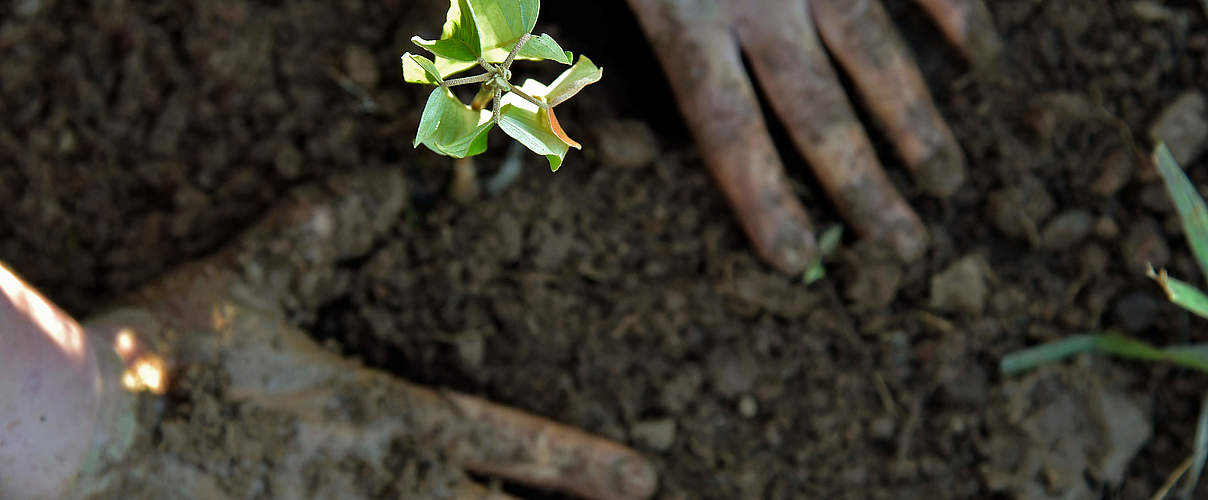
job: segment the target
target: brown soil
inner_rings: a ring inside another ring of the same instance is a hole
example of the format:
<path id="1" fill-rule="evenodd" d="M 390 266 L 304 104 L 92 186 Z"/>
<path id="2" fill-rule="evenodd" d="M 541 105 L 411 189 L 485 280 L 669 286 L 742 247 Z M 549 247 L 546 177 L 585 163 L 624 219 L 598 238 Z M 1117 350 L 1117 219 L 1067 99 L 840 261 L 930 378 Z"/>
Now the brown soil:
<path id="1" fill-rule="evenodd" d="M 1024 377 L 999 377 L 996 361 L 1011 350 L 1083 331 L 1117 326 L 1154 343 L 1203 341 L 1202 322 L 1167 304 L 1140 270 L 1147 259 L 1190 281 L 1198 275 L 1159 182 L 1145 162 L 1146 130 L 1169 103 L 1208 80 L 1208 21 L 1196 0 L 1169 2 L 1162 17 L 1125 0 L 989 1 L 1008 48 L 1001 65 L 973 73 L 953 54 L 910 1 L 886 1 L 916 49 L 939 104 L 969 156 L 973 176 L 957 196 L 943 203 L 912 193 L 888 147 L 881 156 L 933 232 L 934 248 L 925 261 L 906 269 L 848 238 L 824 281 L 806 287 L 757 262 L 691 146 L 655 64 L 622 2 L 592 2 L 586 23 L 566 4 L 549 1 L 540 27 L 607 68 L 605 80 L 573 100 L 561 123 L 587 146 L 554 175 L 530 156 L 520 181 L 500 195 L 462 206 L 444 196 L 449 160 L 409 147 L 424 90 L 402 84 L 397 64 L 411 34 L 432 35 L 443 10 L 404 0 L 260 2 L 246 0 L 93 3 L 22 0 L 0 9 L 0 257 L 77 315 L 87 315 L 132 287 L 221 246 L 290 187 L 338 171 L 367 166 L 396 166 L 412 177 L 412 210 L 365 258 L 344 261 L 335 300 L 298 316 L 301 324 L 335 350 L 418 382 L 474 393 L 638 446 L 661 463 L 661 498 L 823 498 L 1146 497 L 1188 455 L 1206 376 L 1161 366 L 1087 359 Z M 635 131 L 634 118 L 655 129 L 661 150 L 653 162 L 634 168 L 617 167 L 619 152 L 598 150 L 612 130 Z M 798 160 L 789 160 L 801 194 L 821 224 L 836 218 Z M 496 165 L 506 149 L 501 134 L 478 165 Z M 1204 158 L 1184 166 L 1203 182 Z"/>

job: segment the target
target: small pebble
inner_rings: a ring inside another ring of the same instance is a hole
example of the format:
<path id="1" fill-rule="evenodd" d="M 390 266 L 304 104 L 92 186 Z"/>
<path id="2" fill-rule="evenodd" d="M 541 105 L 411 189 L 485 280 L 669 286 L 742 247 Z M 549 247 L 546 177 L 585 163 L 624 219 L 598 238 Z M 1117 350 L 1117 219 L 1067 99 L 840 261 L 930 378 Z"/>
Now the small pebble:
<path id="1" fill-rule="evenodd" d="M 1119 234 L 1120 229 L 1119 226 L 1113 218 L 1104 214 L 1098 218 L 1095 223 L 1094 230 L 1095 235 L 1100 238 L 1106 240 L 1115 239 Z"/>
<path id="2" fill-rule="evenodd" d="M 869 426 L 869 432 L 874 439 L 881 441 L 890 441 L 896 437 L 896 423 L 893 417 L 888 415 L 880 415 L 872 420 Z"/>
<path id="3" fill-rule="evenodd" d="M 460 336 L 456 341 L 456 345 L 457 351 L 462 362 L 469 368 L 478 368 L 481 364 L 484 358 L 485 352 L 485 340 L 481 334 L 473 333 Z"/>
<path id="4" fill-rule="evenodd" d="M 1197 159 L 1203 151 L 1208 137 L 1208 106 L 1203 95 L 1196 91 L 1189 91 L 1182 94 L 1164 110 L 1150 127 L 1149 134 L 1154 141 L 1165 141 L 1174 157 L 1182 165 L 1188 165 Z"/>
<path id="5" fill-rule="evenodd" d="M 756 399 L 750 395 L 745 395 L 740 398 L 738 406 L 739 412 L 744 418 L 753 418 L 758 413 L 758 405 Z"/>
<path id="6" fill-rule="evenodd" d="M 758 374 L 759 364 L 753 355 L 745 349 L 729 347 L 719 347 L 710 354 L 708 360 L 709 377 L 715 392 L 724 397 L 733 397 L 750 390 Z"/>
<path id="7" fill-rule="evenodd" d="M 931 278 L 930 301 L 930 306 L 941 311 L 963 313 L 973 315 L 980 315 L 984 308 L 987 291 L 982 263 L 980 257 L 973 255 L 969 255 L 952 264 L 942 272 L 935 275 Z"/>
<path id="8" fill-rule="evenodd" d="M 663 387 L 660 400 L 664 408 L 669 412 L 677 414 L 683 411 L 691 401 L 695 399 L 703 383 L 703 377 L 697 365 L 693 364 L 682 365 L 677 374 Z"/>
<path id="9" fill-rule="evenodd" d="M 1043 183 L 1031 176 L 1022 178 L 1016 186 L 1004 188 L 989 194 L 987 198 L 987 208 L 989 217 L 993 225 L 1006 235 L 1015 238 L 1031 240 L 1038 235 L 1038 226 L 1052 214 L 1056 207 L 1054 200 L 1044 187 Z"/>
<path id="10" fill-rule="evenodd" d="M 661 419 L 646 420 L 635 423 L 631 429 L 631 435 L 634 441 L 643 446 L 658 452 L 663 452 L 670 449 L 675 440 L 676 434 L 676 424 L 674 420 L 669 418 L 659 418 Z"/>
<path id="11" fill-rule="evenodd" d="M 1109 197 L 1115 194 L 1127 184 L 1132 176 L 1133 170 L 1132 156 L 1126 149 L 1118 148 L 1107 155 L 1100 164 L 1100 175 L 1090 184 L 1090 191 L 1097 196 Z"/>
<path id="12" fill-rule="evenodd" d="M 1090 234 L 1093 228 L 1094 218 L 1090 212 L 1084 209 L 1073 209 L 1063 212 L 1055 217 L 1046 225 L 1041 233 L 1041 247 L 1051 250 L 1062 250 L 1070 248 L 1078 244 Z"/>

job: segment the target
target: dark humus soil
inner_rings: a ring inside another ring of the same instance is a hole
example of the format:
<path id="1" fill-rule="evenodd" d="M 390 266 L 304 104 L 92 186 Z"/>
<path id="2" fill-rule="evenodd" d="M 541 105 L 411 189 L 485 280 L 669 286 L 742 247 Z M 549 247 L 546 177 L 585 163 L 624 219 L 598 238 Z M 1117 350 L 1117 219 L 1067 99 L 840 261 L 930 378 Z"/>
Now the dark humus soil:
<path id="1" fill-rule="evenodd" d="M 604 81 L 573 100 L 561 122 L 584 146 L 555 174 L 529 155 L 520 181 L 497 196 L 462 206 L 445 196 L 450 161 L 410 146 L 425 91 L 402 83 L 397 64 L 412 33 L 430 35 L 444 15 L 439 1 L 294 1 L 75 2 L 20 0 L 0 9 L 0 258 L 80 317 L 171 267 L 214 251 L 290 188 L 337 171 L 377 165 L 404 169 L 411 179 L 412 207 L 370 254 L 344 264 L 338 299 L 298 317 L 304 327 L 337 351 L 418 382 L 474 393 L 628 443 L 659 461 L 666 498 L 1146 498 L 1188 454 L 1207 376 L 1170 368 L 1089 358 L 1022 377 L 1000 378 L 996 361 L 1011 350 L 1087 330 L 1116 326 L 1154 343 L 1204 341 L 1203 322 L 1168 304 L 1142 271 L 1147 259 L 1192 282 L 1198 275 L 1162 186 L 1146 163 L 1149 126 L 1184 93 L 1208 83 L 1208 23 L 1197 1 L 988 0 L 1008 47 L 1001 66 L 973 73 L 948 49 L 910 1 L 887 1 L 915 48 L 938 101 L 970 158 L 971 181 L 946 204 L 907 192 L 933 233 L 934 249 L 921 264 L 905 269 L 849 237 L 824 281 L 806 287 L 757 262 L 695 153 L 664 85 L 642 90 L 636 82 L 659 71 L 643 42 L 623 2 L 591 2 L 587 23 L 572 14 L 578 3 L 548 1 L 540 28 L 607 69 Z M 802 164 L 788 161 L 815 220 L 825 225 L 836 218 Z M 479 165 L 492 168 L 507 150 L 501 133 Z M 1206 156 L 1185 165 L 1193 180 L 1208 182 Z M 657 155 L 631 158 L 650 137 L 658 144 Z M 882 156 L 896 180 L 906 179 L 888 148 Z"/>

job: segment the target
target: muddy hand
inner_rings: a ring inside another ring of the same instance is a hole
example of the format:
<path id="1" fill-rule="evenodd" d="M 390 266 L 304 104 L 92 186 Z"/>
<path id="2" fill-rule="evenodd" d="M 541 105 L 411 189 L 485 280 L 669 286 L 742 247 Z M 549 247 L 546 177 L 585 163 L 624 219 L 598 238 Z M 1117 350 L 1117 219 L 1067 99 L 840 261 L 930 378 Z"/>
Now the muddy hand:
<path id="1" fill-rule="evenodd" d="M 905 261 L 917 260 L 928 247 L 928 231 L 888 180 L 828 58 L 828 51 L 844 68 L 922 191 L 937 197 L 949 196 L 960 186 L 966 173 L 964 155 L 935 107 L 911 55 L 878 0 L 628 0 L 660 60 L 707 165 L 734 208 L 748 236 L 764 259 L 786 272 L 800 272 L 817 255 L 810 221 L 787 183 L 740 54 L 741 49 L 780 120 L 844 218 L 863 237 L 888 244 Z M 1001 46 L 982 0 L 918 0 L 948 36 L 976 65 L 990 60 Z"/>
<path id="2" fill-rule="evenodd" d="M 406 195 L 400 173 L 396 171 L 349 176 L 298 192 L 225 251 L 173 274 L 127 299 L 128 305 L 88 322 L 91 332 L 133 332 L 135 349 L 161 355 L 170 375 L 168 417 L 145 424 L 159 436 L 188 436 L 183 454 L 168 437 L 141 453 L 131 452 L 111 466 L 108 481 L 97 481 L 92 498 L 109 498 L 132 491 L 171 493 L 186 485 L 200 498 L 270 496 L 280 498 L 512 498 L 467 480 L 466 471 L 596 499 L 636 499 L 651 496 L 657 481 L 652 465 L 636 452 L 620 445 L 550 421 L 469 396 L 420 387 L 327 352 L 286 320 L 327 300 L 341 281 L 336 263 L 368 252 L 375 238 L 398 220 Z M 189 427 L 206 419 L 201 408 L 229 408 L 217 422 Z M 233 464 L 246 464 L 246 449 L 271 458 L 251 458 L 251 469 L 232 472 Z M 225 438 L 206 440 L 215 426 L 224 430 Z"/>

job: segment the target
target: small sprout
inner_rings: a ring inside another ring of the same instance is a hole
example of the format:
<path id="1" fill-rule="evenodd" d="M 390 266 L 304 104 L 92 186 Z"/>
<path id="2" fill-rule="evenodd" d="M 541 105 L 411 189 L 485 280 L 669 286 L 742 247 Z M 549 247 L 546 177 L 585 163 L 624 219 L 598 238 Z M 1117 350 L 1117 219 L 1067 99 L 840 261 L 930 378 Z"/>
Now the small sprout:
<path id="1" fill-rule="evenodd" d="M 507 134 L 535 153 L 545 156 L 555 172 L 560 166 L 569 148 L 581 149 L 581 145 L 565 134 L 553 109 L 602 77 L 602 70 L 582 54 L 572 66 L 573 56 L 547 34 L 532 35 L 540 8 L 540 0 L 450 0 L 451 4 L 440 40 L 428 40 L 414 36 L 413 43 L 432 54 L 433 59 L 406 52 L 402 57 L 403 76 L 407 82 L 435 86 L 426 103 L 413 146 L 423 145 L 440 154 L 462 159 L 486 151 L 488 133 L 496 124 Z M 548 60 L 571 66 L 548 86 L 531 79 L 518 86 L 511 83 L 511 66 L 515 60 Z M 464 104 L 450 91 L 451 87 L 469 84 L 482 85 L 469 106 Z M 476 66 L 486 71 L 474 76 L 453 77 Z"/>
<path id="2" fill-rule="evenodd" d="M 811 265 L 806 268 L 803 277 L 803 283 L 808 285 L 824 278 L 826 274 L 824 264 L 824 260 L 828 260 L 838 251 L 842 236 L 842 226 L 838 224 L 834 224 L 823 231 L 818 239 L 818 256 Z"/>

